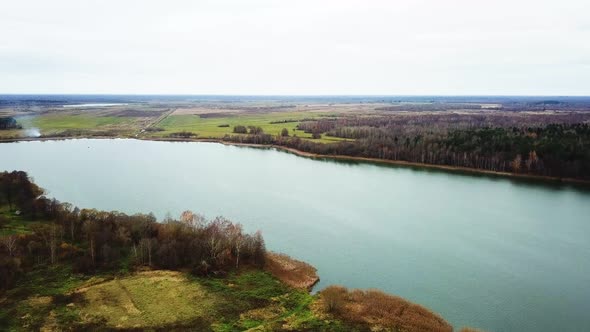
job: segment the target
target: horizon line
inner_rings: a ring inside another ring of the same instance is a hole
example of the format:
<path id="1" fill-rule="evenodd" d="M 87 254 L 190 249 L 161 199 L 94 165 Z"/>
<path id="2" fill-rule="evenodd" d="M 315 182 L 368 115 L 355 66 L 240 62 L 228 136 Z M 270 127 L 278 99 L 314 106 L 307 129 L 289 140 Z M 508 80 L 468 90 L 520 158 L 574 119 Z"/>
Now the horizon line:
<path id="1" fill-rule="evenodd" d="M 33 92 L 21 93 L 10 93 L 0 92 L 0 96 L 90 96 L 196 96 L 194 97 L 205 96 L 207 97 L 212 96 L 225 97 L 229 96 L 242 97 L 590 97 L 590 94 L 500 94 L 246 94 L 208 93 L 195 94 L 189 93 L 69 93 L 65 92 L 61 93 L 37 93 Z"/>

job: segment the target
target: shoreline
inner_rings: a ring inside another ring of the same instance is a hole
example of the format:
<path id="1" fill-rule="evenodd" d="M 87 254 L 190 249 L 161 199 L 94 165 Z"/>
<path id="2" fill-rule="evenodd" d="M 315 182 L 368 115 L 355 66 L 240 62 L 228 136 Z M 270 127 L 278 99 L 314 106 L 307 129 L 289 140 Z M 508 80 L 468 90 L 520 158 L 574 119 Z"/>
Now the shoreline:
<path id="1" fill-rule="evenodd" d="M 484 175 L 524 180 L 528 180 L 558 184 L 569 184 L 590 187 L 590 180 L 586 180 L 570 178 L 565 178 L 528 174 L 521 174 L 480 169 L 457 166 L 440 165 L 406 161 L 341 155 L 327 155 L 317 154 L 301 151 L 293 148 L 272 144 L 260 144 L 231 142 L 213 138 L 196 138 L 192 139 L 188 138 L 152 137 L 140 137 L 96 136 L 89 137 L 75 136 L 67 136 L 63 137 L 30 137 L 20 138 L 0 139 L 0 143 L 9 143 L 39 141 L 54 141 L 80 139 L 131 139 L 149 141 L 176 142 L 204 142 L 235 146 L 249 147 L 261 149 L 274 149 L 290 153 L 302 157 L 319 160 L 349 161 L 398 166 L 413 168 L 431 169 L 465 174 Z"/>

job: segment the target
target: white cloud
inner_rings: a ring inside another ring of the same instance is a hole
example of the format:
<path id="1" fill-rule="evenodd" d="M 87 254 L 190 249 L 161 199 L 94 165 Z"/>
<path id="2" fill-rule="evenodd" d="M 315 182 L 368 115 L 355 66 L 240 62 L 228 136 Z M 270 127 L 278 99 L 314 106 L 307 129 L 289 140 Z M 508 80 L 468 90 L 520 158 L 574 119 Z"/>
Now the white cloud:
<path id="1" fill-rule="evenodd" d="M 0 4 L 0 93 L 158 93 L 229 94 L 585 94 L 590 93 L 590 31 L 587 18 L 590 6 L 586 0 L 538 1 L 525 0 L 498 1 L 438 0 L 390 1 L 380 0 L 301 0 L 295 1 L 261 0 L 157 1 L 3 0 Z"/>

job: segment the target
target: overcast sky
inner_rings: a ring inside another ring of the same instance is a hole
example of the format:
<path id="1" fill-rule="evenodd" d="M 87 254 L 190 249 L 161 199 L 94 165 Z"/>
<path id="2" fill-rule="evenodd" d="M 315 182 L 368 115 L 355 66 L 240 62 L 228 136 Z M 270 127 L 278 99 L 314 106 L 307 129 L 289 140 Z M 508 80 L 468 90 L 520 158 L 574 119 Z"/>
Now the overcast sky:
<path id="1" fill-rule="evenodd" d="M 177 0 L 145 1 L 107 0 L 95 1 L 73 0 L 0 0 L 0 93 L 152 93 L 175 94 L 356 94 L 469 94 L 590 95 L 590 0 L 584 0 L 406 0 L 366 0 L 360 1 L 338 0 Z"/>

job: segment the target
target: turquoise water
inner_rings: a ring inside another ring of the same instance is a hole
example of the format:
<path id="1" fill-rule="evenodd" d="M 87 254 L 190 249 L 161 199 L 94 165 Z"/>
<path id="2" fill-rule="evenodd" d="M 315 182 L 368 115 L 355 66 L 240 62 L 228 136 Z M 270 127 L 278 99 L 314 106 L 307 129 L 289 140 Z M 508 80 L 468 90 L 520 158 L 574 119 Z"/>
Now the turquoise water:
<path id="1" fill-rule="evenodd" d="M 52 196 L 79 206 L 127 212 L 153 212 L 159 217 L 189 209 L 211 217 L 221 215 L 242 223 L 248 231 L 262 230 L 269 248 L 309 262 L 318 268 L 322 280 L 318 287 L 335 284 L 361 288 L 378 288 L 407 298 L 439 312 L 457 328 L 467 325 L 494 331 L 589 331 L 590 325 L 590 192 L 570 187 L 531 183 L 499 178 L 358 163 L 310 160 L 280 151 L 229 146 L 213 143 L 177 143 L 130 140 L 70 140 L 64 141 L 7 143 L 0 145 L 0 170 L 26 170 Z"/>

